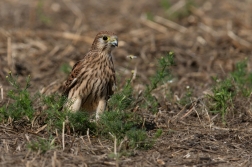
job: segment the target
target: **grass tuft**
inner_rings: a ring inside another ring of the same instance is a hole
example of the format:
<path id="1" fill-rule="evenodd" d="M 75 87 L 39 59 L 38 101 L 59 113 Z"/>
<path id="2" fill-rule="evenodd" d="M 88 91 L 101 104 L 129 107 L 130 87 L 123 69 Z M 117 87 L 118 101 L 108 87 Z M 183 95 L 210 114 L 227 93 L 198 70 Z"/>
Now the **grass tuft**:
<path id="1" fill-rule="evenodd" d="M 89 121 L 89 115 L 85 112 L 78 112 L 72 113 L 69 109 L 65 108 L 62 109 L 62 107 L 66 102 L 67 99 L 65 97 L 58 94 L 51 94 L 53 95 L 45 96 L 41 96 L 42 102 L 44 106 L 45 110 L 44 109 L 43 113 L 46 114 L 46 118 L 45 122 L 49 125 L 50 125 L 51 129 L 57 129 L 60 131 L 62 130 L 63 122 L 65 122 L 69 125 L 71 130 L 78 133 L 83 134 L 87 133 L 87 129 L 95 130 L 95 125 Z"/>
<path id="2" fill-rule="evenodd" d="M 211 99 L 209 99 L 209 105 L 210 111 L 217 114 L 219 113 L 221 116 L 224 123 L 225 123 L 226 116 L 231 112 L 234 112 L 234 101 L 239 97 L 245 97 L 245 98 L 250 96 L 252 91 L 252 73 L 247 71 L 247 59 L 244 59 L 246 60 L 237 63 L 236 66 L 235 70 L 226 78 L 222 80 L 215 78 L 215 85 L 212 90 L 213 94 L 207 96 Z"/>
<path id="3" fill-rule="evenodd" d="M 172 52 L 170 52 L 160 59 L 158 64 L 158 68 L 155 75 L 150 78 L 151 83 L 150 84 L 149 86 L 148 84 L 144 93 L 144 98 L 146 102 L 144 105 L 153 113 L 156 113 L 158 110 L 158 102 L 154 96 L 152 95 L 152 91 L 157 88 L 157 87 L 159 84 L 168 82 L 168 80 L 170 80 L 172 76 L 171 73 L 171 69 L 169 68 L 175 64 L 174 61 L 174 53 Z"/>
<path id="4" fill-rule="evenodd" d="M 27 144 L 27 146 L 30 150 L 44 154 L 45 153 L 48 151 L 53 149 L 56 148 L 55 143 L 55 139 L 50 138 L 50 139 L 39 138 L 36 142 L 35 140 Z"/>
<path id="5" fill-rule="evenodd" d="M 119 142 L 126 138 L 128 142 L 126 147 L 133 148 L 142 148 L 146 149 L 151 147 L 158 136 L 159 137 L 161 135 L 161 131 L 158 131 L 154 137 L 148 137 L 146 128 L 144 127 L 145 125 L 144 119 L 142 115 L 136 112 L 132 112 L 132 108 L 136 108 L 140 105 L 148 108 L 151 113 L 154 113 L 158 111 L 158 102 L 154 96 L 152 95 L 152 91 L 158 87 L 162 83 L 164 83 L 171 78 L 171 73 L 170 68 L 174 63 L 174 53 L 170 52 L 160 59 L 158 69 L 155 75 L 150 79 L 151 81 L 150 85 L 147 86 L 146 89 L 142 95 L 142 97 L 135 98 L 133 90 L 131 83 L 131 80 L 128 80 L 124 87 L 123 87 L 121 91 L 115 93 L 110 99 L 108 105 L 109 111 L 102 114 L 99 121 L 99 133 L 103 136 L 111 136 L 108 134 L 111 134 L 117 138 Z"/>
<path id="6" fill-rule="evenodd" d="M 11 101 L 11 103 L 0 108 L 0 120 L 3 121 L 9 119 L 7 118 L 12 118 L 13 121 L 20 119 L 24 117 L 28 117 L 31 120 L 35 111 L 32 104 L 33 103 L 32 99 L 35 97 L 31 97 L 31 96 L 27 89 L 30 87 L 30 77 L 31 76 L 27 77 L 26 84 L 23 89 L 21 86 L 16 80 L 18 80 L 10 72 L 8 76 L 6 76 L 6 78 L 13 87 L 15 89 L 13 89 L 7 92 L 9 93 L 7 94 Z"/>
<path id="7" fill-rule="evenodd" d="M 225 118 L 228 110 L 229 108 L 231 111 L 232 107 L 233 109 L 232 100 L 235 94 L 233 87 L 232 81 L 229 79 L 225 79 L 225 80 L 220 82 L 216 84 L 212 90 L 213 91 L 213 95 L 209 95 L 212 101 L 211 108 L 211 112 L 216 113 L 214 114 L 220 113 L 220 114 L 222 118 L 223 122 L 225 122 Z"/>
<path id="8" fill-rule="evenodd" d="M 250 72 L 248 72 L 247 68 L 248 60 L 246 59 L 242 61 L 237 63 L 235 67 L 235 71 L 231 73 L 231 76 L 236 84 L 237 91 L 241 93 L 242 93 L 243 96 L 247 97 L 251 94 L 252 90 L 252 73 Z"/>

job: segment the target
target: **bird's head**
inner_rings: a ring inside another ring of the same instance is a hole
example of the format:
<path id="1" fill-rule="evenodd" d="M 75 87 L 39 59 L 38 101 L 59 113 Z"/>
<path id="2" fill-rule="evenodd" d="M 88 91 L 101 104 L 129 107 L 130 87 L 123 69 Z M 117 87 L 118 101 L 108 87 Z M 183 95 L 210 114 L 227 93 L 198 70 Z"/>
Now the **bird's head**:
<path id="1" fill-rule="evenodd" d="M 114 48 L 118 46 L 118 39 L 116 35 L 112 32 L 106 31 L 101 31 L 103 32 L 99 32 L 96 36 L 93 42 L 92 47 L 91 49 L 94 50 L 104 51 L 111 52 L 113 48 Z"/>

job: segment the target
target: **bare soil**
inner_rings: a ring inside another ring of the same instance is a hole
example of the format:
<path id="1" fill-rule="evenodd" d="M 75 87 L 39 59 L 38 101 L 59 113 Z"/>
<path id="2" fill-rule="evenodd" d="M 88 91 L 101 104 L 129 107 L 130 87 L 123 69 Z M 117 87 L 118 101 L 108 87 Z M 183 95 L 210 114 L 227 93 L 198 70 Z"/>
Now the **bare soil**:
<path id="1" fill-rule="evenodd" d="M 167 82 L 158 88 L 155 95 L 160 101 L 159 113 L 150 117 L 156 125 L 155 129 L 148 131 L 149 135 L 153 135 L 156 129 L 161 128 L 164 132 L 152 148 L 148 150 L 136 150 L 129 156 L 123 156 L 116 160 L 110 156 L 114 149 L 114 145 L 112 141 L 87 135 L 82 136 L 70 135 L 65 136 L 66 149 L 59 147 L 42 154 L 28 150 L 27 143 L 39 136 L 44 137 L 42 131 L 37 133 L 38 127 L 22 127 L 22 122 L 17 126 L 0 123 L 0 166 L 119 166 L 252 166 L 251 156 L 252 120 L 251 101 L 236 100 L 234 104 L 235 112 L 228 116 L 225 125 L 219 116 L 209 113 L 202 97 L 211 90 L 213 83 L 212 77 L 216 76 L 223 78 L 233 71 L 237 62 L 248 58 L 248 70 L 251 71 L 252 35 L 252 1 L 219 0 L 203 1 L 197 0 L 193 1 L 194 6 L 187 7 L 184 1 L 169 1 L 171 6 L 168 11 L 160 1 L 130 0 L 113 1 L 109 0 L 21 0 L 0 0 L 0 87 L 3 91 L 3 100 L 0 95 L 0 106 L 8 105 L 9 100 L 6 94 L 11 87 L 5 78 L 9 71 L 18 75 L 18 82 L 25 84 L 26 76 L 31 75 L 31 86 L 29 91 L 33 94 L 46 87 L 48 92 L 54 91 L 54 83 L 62 83 L 67 75 L 61 69 L 62 65 L 66 64 L 73 66 L 89 49 L 95 36 L 99 31 L 107 30 L 116 32 L 119 38 L 119 47 L 113 52 L 118 84 L 119 88 L 125 83 L 125 79 L 130 78 L 132 70 L 137 70 L 137 75 L 133 85 L 136 92 L 143 90 L 149 82 L 149 77 L 155 73 L 158 59 L 169 51 L 174 51 L 176 66 L 172 68 L 173 82 Z M 192 91 L 191 108 L 179 105 L 178 101 L 185 95 L 189 87 Z M 55 139 L 61 144 L 61 133 Z M 137 59 L 130 59 L 129 55 L 137 56 Z M 166 94 L 170 94 L 169 99 Z"/>

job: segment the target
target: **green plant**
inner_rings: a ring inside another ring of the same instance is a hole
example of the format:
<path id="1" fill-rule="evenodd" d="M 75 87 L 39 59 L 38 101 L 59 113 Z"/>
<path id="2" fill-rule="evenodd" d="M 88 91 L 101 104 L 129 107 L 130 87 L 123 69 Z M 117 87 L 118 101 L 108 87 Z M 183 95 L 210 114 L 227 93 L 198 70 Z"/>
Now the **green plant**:
<path id="1" fill-rule="evenodd" d="M 146 102 L 144 105 L 148 107 L 150 111 L 154 113 L 157 112 L 158 104 L 158 103 L 155 97 L 151 94 L 153 90 L 157 88 L 158 85 L 162 82 L 167 82 L 167 80 L 170 80 L 172 76 L 171 73 L 170 67 L 173 65 L 174 65 L 174 54 L 173 52 L 169 52 L 163 57 L 159 60 L 158 68 L 155 75 L 151 77 L 150 81 L 151 81 L 150 85 L 147 85 L 146 89 L 144 92 L 144 98 Z"/>
<path id="2" fill-rule="evenodd" d="M 125 85 L 122 89 L 121 91 L 115 93 L 110 99 L 108 103 L 108 108 L 111 110 L 102 114 L 98 123 L 99 123 L 99 133 L 104 136 L 111 136 L 108 134 L 111 134 L 117 138 L 117 140 L 122 141 L 120 140 L 124 139 L 126 135 L 128 139 L 130 144 L 129 143 L 130 148 L 134 148 L 139 146 L 137 145 L 140 141 L 144 144 L 148 138 L 147 139 L 147 134 L 145 130 L 143 129 L 139 129 L 139 128 L 143 121 L 140 115 L 130 111 L 133 106 L 135 100 L 133 96 L 133 89 L 131 85 L 131 80 L 128 80 Z M 145 137 L 140 137 L 143 136 Z"/>
<path id="3" fill-rule="evenodd" d="M 159 103 L 155 100 L 153 101 L 152 91 L 157 88 L 160 83 L 163 82 L 170 77 L 170 71 L 169 67 L 173 64 L 173 53 L 171 52 L 159 60 L 159 67 L 156 74 L 151 79 L 151 83 L 142 94 L 137 97 L 134 96 L 131 79 L 127 81 L 123 88 L 111 97 L 108 103 L 108 107 L 109 111 L 102 114 L 97 124 L 89 121 L 89 115 L 84 112 L 79 112 L 73 113 L 66 107 L 63 106 L 67 101 L 66 97 L 56 94 L 48 95 L 48 96 L 39 94 L 36 99 L 32 98 L 27 90 L 29 86 L 30 78 L 28 77 L 25 88 L 23 90 L 11 74 L 7 77 L 9 81 L 15 89 L 10 91 L 9 96 L 14 100 L 6 107 L 0 107 L 0 118 L 3 119 L 10 117 L 17 119 L 21 119 L 23 117 L 27 117 L 35 123 L 34 121 L 37 120 L 36 124 L 42 125 L 47 124 L 48 135 L 54 133 L 56 129 L 60 131 L 63 129 L 63 122 L 65 122 L 65 129 L 80 133 L 86 133 L 87 129 L 91 129 L 91 132 L 96 132 L 104 136 L 115 136 L 117 140 L 121 142 L 123 139 L 127 138 L 127 142 L 125 142 L 127 148 L 148 148 L 153 145 L 156 138 L 160 136 L 162 132 L 161 130 L 157 130 L 156 134 L 152 137 L 148 137 L 147 130 L 144 128 L 146 123 L 143 118 L 142 115 L 136 112 L 132 112 L 132 108 L 136 108 L 139 105 L 145 105 L 147 104 L 151 106 L 153 110 L 157 110 L 157 105 L 152 105 Z M 45 152 L 52 148 L 53 144 L 52 140 L 41 139 L 35 142 L 31 142 L 28 147 L 34 150 Z M 36 119 L 32 119 L 36 110 L 40 112 L 36 112 Z"/>
<path id="4" fill-rule="evenodd" d="M 137 126 L 137 121 L 135 120 L 140 118 L 135 116 L 138 116 L 131 112 L 127 112 L 125 111 L 129 110 L 134 100 L 133 95 L 133 90 L 131 84 L 131 80 L 128 80 L 125 85 L 122 89 L 121 91 L 115 93 L 110 99 L 108 103 L 108 107 L 110 111 L 106 112 L 103 113 L 99 121 L 99 125 L 100 129 L 101 129 L 100 134 L 107 136 L 110 133 L 117 137 L 116 138 L 120 140 L 123 139 L 127 131 L 129 131 L 132 127 Z"/>
<path id="5" fill-rule="evenodd" d="M 8 96 L 12 101 L 7 105 L 0 107 L 0 121 L 7 121 L 9 117 L 14 121 L 19 120 L 23 118 L 27 118 L 30 123 L 33 121 L 34 114 L 37 110 L 34 108 L 39 108 L 43 106 L 43 111 L 39 113 L 43 120 L 40 124 L 48 124 L 52 133 L 55 129 L 62 130 L 63 122 L 68 123 L 69 127 L 76 132 L 82 133 L 86 133 L 87 129 L 93 130 L 95 129 L 95 125 L 89 121 L 89 116 L 84 112 L 80 112 L 72 113 L 69 109 L 65 107 L 63 109 L 64 103 L 65 105 L 67 99 L 65 97 L 58 94 L 54 94 L 46 96 L 45 95 L 37 94 L 35 96 L 31 96 L 28 90 L 30 83 L 30 77 L 27 77 L 26 83 L 23 89 L 17 81 L 17 78 L 13 76 L 10 72 L 6 78 L 13 87 L 13 89 L 8 92 Z"/>
<path id="6" fill-rule="evenodd" d="M 54 149 L 55 147 L 56 149 L 55 143 L 55 139 L 54 139 L 51 137 L 50 139 L 38 138 L 38 140 L 36 141 L 31 141 L 31 142 L 27 144 L 27 146 L 30 150 L 42 153 L 43 154 L 50 150 Z"/>
<path id="7" fill-rule="evenodd" d="M 59 130 L 61 130 L 63 125 L 63 122 L 66 120 L 67 116 L 67 111 L 62 111 L 60 110 L 66 101 L 66 98 L 58 94 L 51 94 L 53 95 L 46 96 L 42 95 L 40 96 L 41 102 L 40 106 L 44 106 L 44 110 L 43 110 L 42 114 L 44 118 L 44 123 L 48 124 L 50 130 L 54 131 L 55 128 Z"/>
<path id="8" fill-rule="evenodd" d="M 154 142 L 151 142 L 145 130 L 133 128 L 128 131 L 127 130 L 126 136 L 130 139 L 128 145 L 131 148 L 137 147 L 138 148 L 144 148 L 146 149 L 151 147 L 153 143 Z"/>
<path id="9" fill-rule="evenodd" d="M 0 118 L 2 121 L 10 117 L 11 118 L 14 120 L 16 120 L 22 118 L 26 116 L 30 120 L 31 120 L 35 111 L 32 104 L 33 103 L 32 99 L 36 98 L 35 97 L 31 97 L 30 94 L 27 89 L 29 88 L 30 84 L 30 77 L 31 76 L 27 77 L 25 85 L 23 89 L 20 84 L 15 80 L 17 80 L 10 72 L 8 76 L 6 76 L 6 77 L 8 81 L 13 87 L 15 89 L 8 91 L 8 96 L 11 100 L 11 103 L 0 108 Z"/>
<path id="10" fill-rule="evenodd" d="M 248 72 L 247 69 L 247 59 L 244 59 L 246 60 L 237 63 L 236 66 L 235 70 L 226 78 L 221 81 L 215 78 L 216 83 L 212 90 L 213 94 L 207 96 L 210 97 L 210 108 L 211 112 L 215 113 L 219 113 L 222 117 L 223 122 L 225 122 L 226 115 L 228 114 L 228 111 L 233 111 L 234 107 L 234 100 L 241 95 L 244 97 L 248 97 L 251 94 L 252 90 L 252 73 Z"/>
<path id="11" fill-rule="evenodd" d="M 151 147 L 154 143 L 157 138 L 162 134 L 162 130 L 159 129 L 153 137 L 148 137 L 146 129 L 143 126 L 142 128 L 143 120 L 138 114 L 132 112 L 118 111 L 110 111 L 103 113 L 100 118 L 98 127 L 100 135 L 109 137 L 110 135 L 108 134 L 111 134 L 116 137 L 116 138 L 119 142 L 119 143 L 126 138 L 127 138 L 127 147 L 132 148 L 140 148 L 147 149 Z"/>
<path id="12" fill-rule="evenodd" d="M 63 107 L 67 100 L 66 97 L 62 96 L 58 94 L 51 94 L 53 95 L 45 96 L 41 96 L 42 102 L 46 109 L 42 112 L 47 115 L 46 116 L 45 122 L 50 125 L 51 129 L 55 129 L 55 128 L 61 131 L 62 130 L 63 122 L 65 122 L 69 124 L 70 128 L 76 132 L 84 134 L 87 130 L 88 128 L 92 130 L 96 129 L 95 128 L 95 125 L 89 121 L 89 115 L 85 112 L 76 112 L 74 113 L 70 111 L 67 107 Z"/>
<path id="13" fill-rule="evenodd" d="M 131 107 L 133 101 L 135 100 L 133 96 L 133 89 L 131 85 L 131 80 L 127 80 L 126 84 L 124 86 L 121 91 L 115 93 L 109 100 L 108 104 L 109 108 L 114 110 L 115 111 L 123 111 Z"/>
<path id="14" fill-rule="evenodd" d="M 130 111 L 138 105 L 147 106 L 147 107 L 153 109 L 149 111 L 156 111 L 158 104 L 157 100 L 151 94 L 154 89 L 156 89 L 161 82 L 166 82 L 165 79 L 170 79 L 171 75 L 170 71 L 170 67 L 174 64 L 173 58 L 174 54 L 171 52 L 162 57 L 159 61 L 159 66 L 157 71 L 155 75 L 151 79 L 151 84 L 147 86 L 146 90 L 144 92 L 141 97 L 135 98 L 133 93 L 133 89 L 131 85 L 131 80 L 128 80 L 122 90 L 115 93 L 109 100 L 108 105 L 109 111 L 102 114 L 98 123 L 99 133 L 104 136 L 111 136 L 108 134 L 111 134 L 117 138 L 120 141 L 127 137 L 128 141 L 128 147 L 133 148 L 149 148 L 154 142 L 157 137 L 161 135 L 160 129 L 153 138 L 148 137 L 147 132 L 144 126 L 144 120 L 140 114 Z"/>
<path id="15" fill-rule="evenodd" d="M 71 128 L 76 132 L 77 132 L 81 134 L 86 134 L 86 133 L 88 129 L 92 132 L 94 133 L 96 130 L 96 123 L 94 122 L 90 122 L 90 119 L 88 113 L 84 112 L 75 112 L 77 113 L 68 112 L 69 123 Z"/>
<path id="16" fill-rule="evenodd" d="M 237 86 L 237 91 L 242 93 L 243 96 L 247 97 L 251 94 L 252 90 L 252 73 L 247 71 L 247 59 L 244 60 L 239 62 L 238 62 L 235 67 L 235 71 L 231 73 L 231 77 L 232 77 Z"/>
<path id="17" fill-rule="evenodd" d="M 183 106 L 191 102 L 191 99 L 193 91 L 188 85 L 186 88 L 186 90 L 184 96 L 183 95 L 179 102 L 179 104 L 183 105 Z"/>
<path id="18" fill-rule="evenodd" d="M 215 85 L 214 87 L 212 91 L 213 91 L 213 95 L 208 95 L 213 101 L 211 105 L 211 112 L 216 113 L 220 113 L 223 121 L 225 121 L 225 117 L 227 113 L 228 109 L 230 109 L 231 110 L 233 106 L 232 100 L 235 94 L 233 87 L 232 81 L 230 79 L 226 79 L 222 81 L 217 83 L 216 87 Z"/>
<path id="19" fill-rule="evenodd" d="M 129 113 L 121 111 L 108 111 L 110 112 L 105 112 L 105 113 L 101 115 L 101 117 L 99 121 L 100 126 L 102 126 L 102 133 L 105 134 L 105 133 L 108 134 L 108 132 L 115 134 L 118 139 L 122 139 L 127 131 L 131 129 L 132 127 L 137 126 L 137 121 L 136 123 L 134 113 Z"/>

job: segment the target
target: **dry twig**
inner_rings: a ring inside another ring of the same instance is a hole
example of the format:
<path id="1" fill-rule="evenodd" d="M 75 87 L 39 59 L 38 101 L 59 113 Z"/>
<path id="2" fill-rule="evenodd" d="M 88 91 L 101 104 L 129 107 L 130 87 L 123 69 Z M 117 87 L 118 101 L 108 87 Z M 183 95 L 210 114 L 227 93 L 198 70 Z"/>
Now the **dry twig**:
<path id="1" fill-rule="evenodd" d="M 174 22 L 167 19 L 163 18 L 159 16 L 154 16 L 154 21 L 158 22 L 160 24 L 164 24 L 164 25 L 180 32 L 183 33 L 187 31 L 187 28 L 180 25 Z"/>

